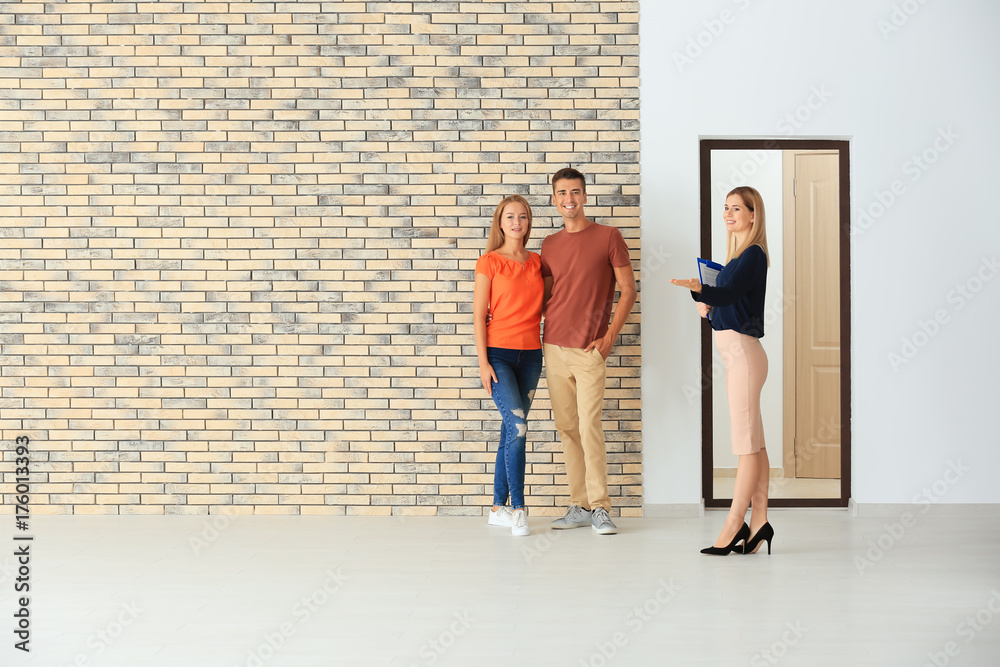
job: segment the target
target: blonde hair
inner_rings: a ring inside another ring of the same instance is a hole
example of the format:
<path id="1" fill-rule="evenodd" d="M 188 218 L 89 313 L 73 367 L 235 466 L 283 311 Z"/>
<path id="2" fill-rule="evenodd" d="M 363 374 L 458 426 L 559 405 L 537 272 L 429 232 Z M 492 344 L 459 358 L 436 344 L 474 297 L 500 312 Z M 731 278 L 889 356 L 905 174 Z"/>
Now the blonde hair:
<path id="1" fill-rule="evenodd" d="M 763 250 L 769 267 L 769 255 L 767 247 L 764 204 L 760 193 L 752 187 L 746 186 L 739 186 L 730 191 L 727 195 L 727 201 L 729 196 L 736 195 L 742 199 L 744 206 L 754 214 L 752 224 L 744 243 L 738 247 L 736 237 L 733 232 L 727 231 L 727 237 L 726 241 L 727 255 L 726 262 L 736 259 L 748 248 L 754 245 L 759 245 Z"/>
<path id="2" fill-rule="evenodd" d="M 530 236 L 532 219 L 532 215 L 531 208 L 525 198 L 519 195 L 511 195 L 504 198 L 497 206 L 494 213 L 491 228 L 488 237 L 486 249 L 484 254 L 495 250 L 503 245 L 505 238 L 500 222 L 503 210 L 509 203 L 519 203 L 523 205 L 527 212 L 527 229 L 522 239 L 525 247 Z"/>

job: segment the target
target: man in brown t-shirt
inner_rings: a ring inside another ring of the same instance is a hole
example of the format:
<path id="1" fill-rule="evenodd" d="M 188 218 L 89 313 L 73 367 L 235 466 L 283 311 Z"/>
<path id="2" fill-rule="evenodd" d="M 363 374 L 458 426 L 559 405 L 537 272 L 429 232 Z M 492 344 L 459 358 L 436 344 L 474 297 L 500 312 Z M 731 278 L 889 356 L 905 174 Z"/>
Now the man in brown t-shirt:
<path id="1" fill-rule="evenodd" d="M 606 449 L 602 424 L 602 408 L 606 377 L 606 360 L 636 300 L 634 275 L 627 247 L 621 233 L 616 227 L 597 224 L 587 219 L 583 210 L 587 200 L 585 176 L 574 168 L 558 170 L 552 179 L 554 204 L 563 218 L 565 228 L 545 238 L 541 248 L 542 273 L 545 286 L 545 321 L 543 337 L 546 377 L 556 426 L 564 449 L 570 496 L 570 508 L 565 516 L 553 522 L 552 528 L 563 529 L 591 525 L 598 534 L 615 534 L 618 530 L 608 514 L 611 506 L 607 485 Z M 620 291 L 620 299 L 610 323 L 616 282 Z"/>

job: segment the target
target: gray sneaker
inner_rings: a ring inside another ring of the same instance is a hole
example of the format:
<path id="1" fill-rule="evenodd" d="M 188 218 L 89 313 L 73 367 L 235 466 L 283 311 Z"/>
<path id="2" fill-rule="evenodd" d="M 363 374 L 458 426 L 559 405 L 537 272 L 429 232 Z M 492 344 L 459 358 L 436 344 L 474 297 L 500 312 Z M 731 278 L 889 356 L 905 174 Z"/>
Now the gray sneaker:
<path id="1" fill-rule="evenodd" d="M 617 528 L 611 519 L 606 509 L 598 508 L 592 511 L 592 529 L 600 535 L 612 535 L 617 533 Z"/>
<path id="2" fill-rule="evenodd" d="M 571 505 L 568 510 L 565 516 L 552 522 L 551 527 L 554 529 L 567 529 L 581 527 L 585 526 L 591 523 L 591 518 L 592 512 L 577 505 Z"/>

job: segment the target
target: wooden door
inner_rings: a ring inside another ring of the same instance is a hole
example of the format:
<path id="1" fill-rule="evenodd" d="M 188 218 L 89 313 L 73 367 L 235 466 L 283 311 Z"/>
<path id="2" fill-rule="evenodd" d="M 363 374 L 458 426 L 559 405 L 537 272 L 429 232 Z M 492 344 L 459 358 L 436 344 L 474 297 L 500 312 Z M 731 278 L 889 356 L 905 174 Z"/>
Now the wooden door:
<path id="1" fill-rule="evenodd" d="M 794 155 L 795 269 L 794 283 L 795 407 L 794 446 L 795 476 L 811 478 L 840 478 L 840 472 L 840 357 L 839 202 L 838 157 L 836 153 L 812 153 Z"/>

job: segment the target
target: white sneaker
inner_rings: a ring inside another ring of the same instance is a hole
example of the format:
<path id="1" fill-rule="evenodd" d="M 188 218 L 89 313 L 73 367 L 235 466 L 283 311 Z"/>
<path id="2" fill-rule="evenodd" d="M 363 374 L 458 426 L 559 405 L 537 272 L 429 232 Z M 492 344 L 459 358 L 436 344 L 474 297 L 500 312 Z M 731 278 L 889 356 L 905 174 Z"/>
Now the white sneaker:
<path id="1" fill-rule="evenodd" d="M 504 505 L 505 506 L 500 506 L 498 510 L 493 510 L 491 507 L 488 520 L 488 524 L 493 526 L 510 527 L 513 525 L 513 520 L 512 513 L 509 507 Z"/>
<path id="2" fill-rule="evenodd" d="M 513 536 L 526 536 L 530 535 L 530 530 L 527 521 L 527 513 L 526 509 L 520 509 L 512 511 L 512 527 L 511 531 Z"/>

